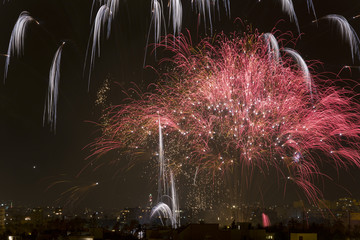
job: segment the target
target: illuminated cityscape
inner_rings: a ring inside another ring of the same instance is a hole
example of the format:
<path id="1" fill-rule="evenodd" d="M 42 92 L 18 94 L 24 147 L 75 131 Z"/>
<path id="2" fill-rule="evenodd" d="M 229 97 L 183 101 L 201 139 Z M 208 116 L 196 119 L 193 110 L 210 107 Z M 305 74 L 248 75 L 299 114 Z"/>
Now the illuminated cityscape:
<path id="1" fill-rule="evenodd" d="M 335 234 L 344 236 L 351 234 L 354 238 L 358 237 L 358 226 L 360 222 L 360 201 L 349 197 L 344 197 L 334 201 L 323 200 L 323 206 L 313 205 L 308 205 L 302 201 L 296 201 L 289 205 L 274 205 L 263 208 L 259 202 L 252 205 L 232 206 L 222 211 L 223 217 L 208 209 L 195 214 L 189 209 L 180 209 L 181 222 L 185 226 L 193 226 L 195 231 L 196 227 L 203 227 L 215 232 L 214 227 L 219 229 L 219 234 L 226 239 L 226 234 L 233 229 L 244 236 L 249 233 L 240 232 L 245 228 L 252 231 L 261 237 L 253 239 L 262 239 L 261 236 L 267 239 L 280 239 L 274 237 L 282 234 L 286 235 L 292 232 L 300 234 L 300 232 L 307 233 L 318 231 L 319 239 L 324 239 Z M 3 202 L 0 212 L 5 219 L 1 226 L 4 231 L 11 232 L 14 237 L 30 238 L 33 233 L 39 234 L 39 240 L 68 235 L 74 238 L 84 235 L 91 239 L 121 239 L 126 236 L 133 235 L 133 230 L 137 231 L 136 235 L 143 234 L 157 234 L 159 239 L 167 234 L 172 236 L 184 234 L 186 227 L 182 227 L 177 231 L 173 231 L 169 228 L 159 228 L 150 218 L 151 206 L 119 209 L 105 209 L 101 207 L 94 209 L 87 208 L 71 214 L 64 212 L 62 207 L 38 207 L 34 208 L 22 206 L 17 203 Z M 274 223 L 271 227 L 263 228 L 261 216 L 265 212 Z M 227 224 L 234 222 L 238 214 L 245 210 L 251 214 L 241 223 Z"/>

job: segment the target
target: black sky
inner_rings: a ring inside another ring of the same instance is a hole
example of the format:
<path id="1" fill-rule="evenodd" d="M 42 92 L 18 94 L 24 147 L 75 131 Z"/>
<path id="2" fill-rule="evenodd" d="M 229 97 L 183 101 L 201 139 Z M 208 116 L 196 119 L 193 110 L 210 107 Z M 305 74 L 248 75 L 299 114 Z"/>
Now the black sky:
<path id="1" fill-rule="evenodd" d="M 91 121 L 98 121 L 101 114 L 101 108 L 95 106 L 96 92 L 107 77 L 111 79 L 111 88 L 110 103 L 119 103 L 122 97 L 121 90 L 130 87 L 132 81 L 142 87 L 156 80 L 156 75 L 153 71 L 143 68 L 144 53 L 150 20 L 150 0 L 130 0 L 122 2 L 119 16 L 115 21 L 110 39 L 103 41 L 101 58 L 96 60 L 96 64 L 91 81 L 90 92 L 87 91 L 87 79 L 83 77 L 83 66 L 88 39 L 91 29 L 90 20 L 91 0 L 12 0 L 0 6 L 0 53 L 6 53 L 12 29 L 20 12 L 27 11 L 40 22 L 40 26 L 31 25 L 26 35 L 24 58 L 11 58 L 9 74 L 5 84 L 0 84 L 0 187 L 1 191 L 0 199 L 20 201 L 32 205 L 40 205 L 53 204 L 56 199 L 61 199 L 58 204 L 63 204 L 60 193 L 75 185 L 85 186 L 97 182 L 101 184 L 84 195 L 84 200 L 73 205 L 80 208 L 86 205 L 119 207 L 144 205 L 150 192 L 154 193 L 154 184 L 143 176 L 144 167 L 140 164 L 130 171 L 122 171 L 121 163 L 114 171 L 114 166 L 106 165 L 96 170 L 88 168 L 79 177 L 75 177 L 90 161 L 85 159 L 90 153 L 85 147 L 99 134 L 98 129 Z M 352 63 L 349 49 L 328 23 L 320 22 L 318 26 L 311 22 L 314 16 L 308 12 L 305 0 L 299 1 L 294 4 L 302 33 L 296 48 L 306 60 L 319 60 L 324 63 L 322 71 L 338 72 L 346 65 L 359 65 L 358 61 Z M 238 17 L 257 28 L 262 32 L 270 32 L 275 25 L 283 32 L 290 31 L 297 35 L 295 24 L 290 22 L 288 16 L 281 11 L 280 1 L 272 0 L 231 0 L 231 19 L 226 18 L 222 9 L 221 19 L 214 19 L 214 32 L 239 30 L 238 24 L 232 22 Z M 57 130 L 55 136 L 48 126 L 42 127 L 43 111 L 49 71 L 53 54 L 64 39 L 67 43 L 63 51 Z M 360 34 L 360 18 L 352 19 L 353 16 L 360 14 L 360 2 L 356 0 L 314 0 L 317 17 L 335 13 L 347 18 L 358 34 Z M 333 187 L 337 185 L 343 186 L 360 199 L 360 193 L 357 184 L 360 180 L 360 170 L 351 168 L 348 172 L 340 171 L 339 175 L 335 172 L 333 181 L 324 185 L 325 196 L 333 199 L 349 194 L 341 187 Z M 201 24 L 197 30 L 197 15 L 192 12 L 189 4 L 190 0 L 183 0 L 184 8 L 184 20 L 183 29 L 189 28 L 194 40 L 209 33 Z M 347 71 L 342 71 L 342 77 L 357 81 L 360 75 L 358 69 L 353 69 L 351 74 Z M 69 183 L 59 184 L 46 191 L 48 186 L 59 180 L 69 180 Z M 269 197 L 271 202 L 294 200 L 290 197 L 285 199 Z M 147 63 L 155 66 L 154 56 L 147 56 Z M 4 66 L 5 58 L 0 56 L 0 66 Z M 4 68 L 0 67 L 0 77 Z"/>

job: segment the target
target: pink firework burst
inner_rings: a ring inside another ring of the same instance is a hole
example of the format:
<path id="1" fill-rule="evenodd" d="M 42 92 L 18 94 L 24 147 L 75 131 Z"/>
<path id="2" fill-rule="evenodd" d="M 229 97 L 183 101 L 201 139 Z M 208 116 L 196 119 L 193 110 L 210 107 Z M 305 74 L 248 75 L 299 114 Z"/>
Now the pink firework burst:
<path id="1" fill-rule="evenodd" d="M 317 178 L 323 174 L 320 166 L 326 162 L 337 168 L 351 165 L 360 166 L 359 142 L 360 124 L 359 104 L 353 100 L 354 92 L 336 86 L 333 80 L 319 79 L 316 74 L 310 75 L 304 61 L 299 61 L 299 56 L 294 50 L 284 49 L 282 58 L 276 57 L 263 34 L 256 33 L 243 35 L 233 34 L 229 37 L 220 35 L 213 39 L 206 39 L 194 47 L 190 38 L 182 36 L 167 39 L 168 43 L 165 47 L 172 57 L 163 59 L 161 63 L 172 69 L 163 75 L 162 80 L 150 86 L 148 93 L 138 93 L 136 97 L 127 98 L 123 104 L 111 108 L 103 125 L 103 135 L 92 144 L 94 155 L 101 155 L 113 150 L 155 150 L 160 119 L 163 130 L 167 155 L 175 165 L 188 164 L 197 168 L 197 171 L 226 174 L 231 174 L 234 167 L 240 167 L 244 172 L 261 171 L 276 171 L 282 177 L 297 184 L 303 190 L 309 201 L 315 202 L 321 196 L 321 192 L 314 184 Z"/>

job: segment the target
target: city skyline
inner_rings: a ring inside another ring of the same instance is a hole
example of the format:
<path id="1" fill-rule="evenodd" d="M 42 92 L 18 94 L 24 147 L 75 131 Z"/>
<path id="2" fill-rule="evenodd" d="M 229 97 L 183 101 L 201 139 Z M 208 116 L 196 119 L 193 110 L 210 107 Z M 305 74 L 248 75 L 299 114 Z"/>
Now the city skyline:
<path id="1" fill-rule="evenodd" d="M 33 26 L 27 31 L 24 57 L 11 59 L 7 81 L 0 87 L 1 107 L 3 114 L 1 129 L 3 136 L 1 144 L 2 162 L 0 186 L 4 191 L 2 199 L 26 200 L 31 204 L 38 203 L 46 205 L 58 199 L 60 204 L 75 208 L 84 205 L 108 205 L 124 207 L 134 203 L 140 205 L 147 202 L 147 196 L 151 193 L 156 196 L 156 178 L 152 179 L 147 173 L 151 171 L 151 165 L 137 164 L 130 169 L 127 161 L 121 161 L 115 153 L 103 160 L 112 163 L 95 170 L 87 166 L 91 160 L 85 160 L 91 153 L 87 147 L 98 134 L 99 128 L 91 122 L 98 122 L 105 108 L 109 103 L 118 104 L 124 97 L 121 91 L 130 87 L 132 81 L 144 89 L 149 83 L 157 82 L 157 74 L 149 68 L 143 68 L 143 63 L 148 31 L 151 17 L 150 2 L 136 6 L 135 2 L 122 4 L 122 16 L 114 20 L 113 31 L 109 39 L 102 44 L 102 57 L 97 59 L 90 83 L 89 93 L 87 89 L 88 79 L 82 76 L 84 59 L 91 27 L 90 22 L 91 3 L 84 1 L 73 3 L 62 1 L 50 3 L 43 1 L 9 1 L 0 6 L 2 36 L 0 40 L 0 54 L 6 54 L 12 29 L 20 12 L 27 10 L 39 23 L 40 27 Z M 356 82 L 359 78 L 358 68 L 352 68 L 352 74 L 344 66 L 360 64 L 357 58 L 353 64 L 349 48 L 335 32 L 330 24 L 322 23 L 312 23 L 313 15 L 307 11 L 306 1 L 295 5 L 300 31 L 305 34 L 298 41 L 296 48 L 306 60 L 320 60 L 324 67 L 318 71 L 339 73 L 343 79 L 352 79 L 345 82 L 359 92 Z M 240 1 L 236 3 L 231 2 L 231 19 L 227 18 L 221 7 L 221 20 L 214 19 L 213 31 L 217 33 L 223 31 L 227 33 L 242 30 L 234 20 L 238 17 L 261 32 L 270 32 L 275 26 L 283 33 L 289 30 L 297 37 L 297 27 L 282 10 L 279 2 L 268 3 L 249 1 Z M 49 126 L 42 126 L 44 105 L 51 61 L 56 50 L 62 41 L 66 41 L 63 51 L 56 135 L 52 132 Z M 325 177 L 323 191 L 326 198 L 333 199 L 351 192 L 354 198 L 360 198 L 360 192 L 355 184 L 360 181 L 360 169 L 350 168 L 348 172 L 342 169 L 338 172 L 329 168 L 329 172 L 334 179 L 329 182 Z M 345 16 L 353 26 L 356 32 L 360 34 L 360 21 L 357 17 L 360 6 L 353 1 L 346 1 L 338 5 L 333 1 L 314 1 L 316 13 L 319 18 L 328 14 L 335 13 Z M 284 198 L 281 191 L 276 185 L 276 179 L 270 179 L 271 186 L 264 186 L 264 202 L 290 202 L 300 197 L 291 188 Z M 206 35 L 203 24 L 196 26 L 197 16 L 191 11 L 189 4 L 184 6 L 184 16 L 183 33 L 189 28 L 194 40 Z M 107 102 L 99 102 L 99 91 L 106 86 L 106 78 L 110 87 L 107 97 Z M 154 55 L 149 54 L 146 58 L 147 64 L 157 67 Z M 6 57 L 1 56 L 0 65 L 5 66 Z M 70 197 L 74 197 L 74 202 L 68 202 Z M 257 197 L 250 196 L 249 202 Z M 274 197 L 273 191 L 280 193 Z M 4 71 L 0 70 L 0 77 Z"/>

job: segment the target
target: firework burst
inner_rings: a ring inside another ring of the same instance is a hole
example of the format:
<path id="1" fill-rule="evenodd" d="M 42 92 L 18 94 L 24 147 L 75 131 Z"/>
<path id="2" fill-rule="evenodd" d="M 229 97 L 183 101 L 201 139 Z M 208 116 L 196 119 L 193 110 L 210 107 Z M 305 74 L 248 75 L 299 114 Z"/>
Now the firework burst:
<path id="1" fill-rule="evenodd" d="M 268 56 L 272 54 L 262 35 L 254 33 L 241 36 L 235 34 L 228 38 L 222 34 L 215 40 L 203 40 L 198 46 L 193 46 L 190 38 L 184 37 L 166 40 L 175 42 L 164 47 L 173 53 L 173 58 L 163 59 L 162 62 L 173 66 L 172 70 L 164 75 L 164 80 L 153 86 L 150 93 L 138 93 L 138 97 L 130 97 L 126 103 L 112 108 L 109 113 L 109 122 L 103 126 L 103 136 L 93 144 L 94 154 L 102 154 L 115 149 L 150 149 L 148 144 L 156 142 L 158 124 L 159 118 L 162 124 L 165 143 L 177 145 L 166 154 L 177 165 L 189 164 L 199 171 L 225 175 L 232 172 L 232 168 L 239 167 L 242 173 L 257 170 L 268 172 L 275 170 L 284 178 L 297 184 L 305 193 L 309 201 L 315 202 L 321 196 L 321 192 L 314 184 L 315 180 L 322 175 L 320 164 L 326 161 L 336 167 L 352 165 L 360 166 L 358 144 L 360 129 L 359 105 L 349 97 L 352 92 L 334 87 L 331 80 L 320 80 L 315 75 L 311 77 L 319 82 L 316 96 L 310 91 L 316 86 L 309 76 L 308 70 L 304 72 L 304 61 L 298 66 L 291 56 L 284 55 L 280 61 Z M 293 53 L 288 48 L 284 51 Z M 250 179 L 252 174 L 246 174 Z"/>

